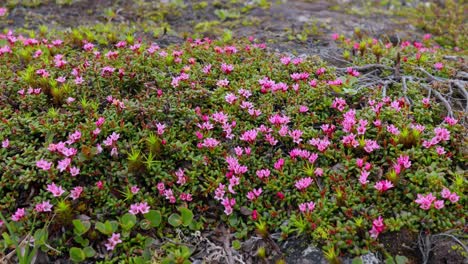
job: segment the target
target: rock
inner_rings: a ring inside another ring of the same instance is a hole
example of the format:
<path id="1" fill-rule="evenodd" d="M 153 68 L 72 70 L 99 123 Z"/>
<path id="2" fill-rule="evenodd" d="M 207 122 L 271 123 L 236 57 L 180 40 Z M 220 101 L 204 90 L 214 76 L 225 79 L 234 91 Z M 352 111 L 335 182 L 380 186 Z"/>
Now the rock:
<path id="1" fill-rule="evenodd" d="M 311 246 L 303 240 L 299 239 L 291 239 L 286 242 L 282 245 L 283 251 L 286 257 L 285 259 L 287 264 L 326 264 L 328 263 L 325 259 L 321 250 L 313 246 Z"/>
<path id="2" fill-rule="evenodd" d="M 368 253 L 368 254 L 361 256 L 362 263 L 365 264 L 379 264 L 381 263 L 375 254 L 371 253 Z"/>

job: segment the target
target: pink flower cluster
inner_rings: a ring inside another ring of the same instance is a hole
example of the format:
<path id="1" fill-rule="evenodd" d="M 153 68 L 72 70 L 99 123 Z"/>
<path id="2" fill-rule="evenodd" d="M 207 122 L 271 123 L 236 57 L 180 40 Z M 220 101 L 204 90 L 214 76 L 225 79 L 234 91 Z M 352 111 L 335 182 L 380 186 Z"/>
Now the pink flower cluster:
<path id="1" fill-rule="evenodd" d="M 111 251 L 112 249 L 113 251 L 117 244 L 122 243 L 122 240 L 120 238 L 120 233 L 113 233 L 111 237 L 109 238 L 107 243 L 104 244 L 107 250 Z"/>
<path id="2" fill-rule="evenodd" d="M 251 201 L 253 201 L 257 199 L 261 194 L 262 192 L 262 188 L 257 188 L 259 189 L 253 189 L 253 190 L 248 192 L 247 194 L 247 198 Z"/>
<path id="3" fill-rule="evenodd" d="M 372 228 L 369 232 L 372 238 L 376 239 L 379 235 L 381 233 L 385 230 L 385 226 L 383 218 L 380 215 L 378 218 L 373 220 L 372 227 Z"/>
<path id="4" fill-rule="evenodd" d="M 378 182 L 374 185 L 374 188 L 378 190 L 378 191 L 382 193 L 388 190 L 389 189 L 393 188 L 394 186 L 391 181 L 386 180 L 382 180 Z"/>
<path id="5" fill-rule="evenodd" d="M 12 221 L 17 222 L 18 222 L 24 218 L 26 213 L 25 212 L 25 208 L 18 208 L 15 213 L 11 216 Z"/>
<path id="6" fill-rule="evenodd" d="M 135 215 L 140 214 L 138 213 L 144 214 L 148 213 L 150 209 L 150 206 L 148 206 L 147 202 L 143 202 L 139 203 L 136 203 L 131 205 L 130 208 L 129 213 Z"/>
<path id="7" fill-rule="evenodd" d="M 316 204 L 312 201 L 308 202 L 299 204 L 299 208 L 300 212 L 304 213 L 308 213 L 312 212 L 315 208 Z"/>
<path id="8" fill-rule="evenodd" d="M 313 179 L 309 177 L 304 177 L 306 178 L 302 178 L 297 181 L 296 180 L 295 186 L 297 189 L 301 191 L 306 189 L 307 188 L 312 184 L 313 180 Z"/>
<path id="9" fill-rule="evenodd" d="M 426 195 L 417 194 L 417 199 L 414 201 L 421 206 L 419 207 L 424 210 L 428 210 L 430 209 L 433 202 L 436 201 L 436 202 L 434 204 L 435 208 L 440 209 L 444 206 L 444 205 L 443 201 L 437 201 L 436 200 L 437 198 L 431 193 L 430 193 Z"/>
<path id="10" fill-rule="evenodd" d="M 36 204 L 35 209 L 36 212 L 50 212 L 53 206 L 51 205 L 49 201 L 46 201 Z"/>

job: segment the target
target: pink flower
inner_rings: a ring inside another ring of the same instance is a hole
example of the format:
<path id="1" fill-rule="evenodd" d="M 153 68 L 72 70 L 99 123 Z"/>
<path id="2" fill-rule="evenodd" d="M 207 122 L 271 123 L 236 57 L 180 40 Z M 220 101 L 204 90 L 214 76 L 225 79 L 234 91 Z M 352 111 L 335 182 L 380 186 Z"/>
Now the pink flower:
<path id="1" fill-rule="evenodd" d="M 317 75 L 321 75 L 325 73 L 326 71 L 326 69 L 322 67 L 318 69 L 317 68 L 316 73 Z"/>
<path id="2" fill-rule="evenodd" d="M 221 66 L 221 70 L 226 74 L 228 74 L 232 72 L 234 68 L 234 66 L 229 64 L 222 63 Z"/>
<path id="3" fill-rule="evenodd" d="M 102 181 L 98 181 L 96 184 L 96 187 L 100 190 L 102 190 L 104 187 L 104 183 Z"/>
<path id="4" fill-rule="evenodd" d="M 372 238 L 376 239 L 377 238 L 379 234 L 383 232 L 385 228 L 384 222 L 381 216 L 377 217 L 379 218 L 373 220 L 373 224 L 372 229 L 368 232 L 370 232 Z"/>
<path id="5" fill-rule="evenodd" d="M 442 191 L 441 190 L 441 194 L 442 198 L 447 199 L 450 197 L 451 193 L 449 189 L 444 187 Z"/>
<path id="6" fill-rule="evenodd" d="M 439 71 L 443 69 L 444 65 L 442 64 L 444 63 L 438 62 L 434 64 L 434 68 Z"/>
<path id="7" fill-rule="evenodd" d="M 314 174 L 317 176 L 321 176 L 319 177 L 323 176 L 324 171 L 323 170 L 322 168 L 316 168 L 314 172 Z"/>
<path id="8" fill-rule="evenodd" d="M 449 198 L 449 199 L 452 203 L 456 203 L 459 199 L 460 197 L 454 192 L 452 192 Z"/>
<path id="9" fill-rule="evenodd" d="M 363 167 L 364 163 L 364 160 L 360 158 L 356 159 L 356 166 L 359 168 Z"/>
<path id="10" fill-rule="evenodd" d="M 218 87 L 227 87 L 229 85 L 229 81 L 226 79 L 222 79 L 224 80 L 218 80 L 216 84 Z"/>
<path id="11" fill-rule="evenodd" d="M 380 148 L 380 147 L 377 143 L 376 141 L 372 140 L 367 140 L 366 138 L 365 143 L 365 145 L 364 150 L 368 153 L 370 153 L 375 150 Z"/>
<path id="12" fill-rule="evenodd" d="M 141 214 L 145 214 L 149 212 L 150 208 L 146 202 L 142 202 L 141 204 L 140 202 L 140 207 L 139 209 Z"/>
<path id="13" fill-rule="evenodd" d="M 0 17 L 5 16 L 8 10 L 7 8 L 1 7 L 0 8 Z"/>
<path id="14" fill-rule="evenodd" d="M 255 200 L 261 195 L 262 191 L 262 189 L 260 188 L 258 189 L 253 189 L 253 190 L 248 192 L 247 194 L 247 198 L 251 201 Z"/>
<path id="15" fill-rule="evenodd" d="M 303 133 L 303 131 L 299 130 L 292 130 L 294 131 L 289 131 L 289 134 L 292 138 L 294 143 L 298 144 L 302 141 L 301 137 Z"/>
<path id="16" fill-rule="evenodd" d="M 59 197 L 65 192 L 63 188 L 60 186 L 55 185 L 55 183 L 54 183 L 47 185 L 47 191 L 51 192 L 52 193 L 54 197 Z"/>
<path id="17" fill-rule="evenodd" d="M 251 130 L 246 131 L 240 136 L 240 140 L 250 142 L 248 143 L 253 143 L 256 139 L 258 133 L 257 130 L 253 129 Z"/>
<path id="18" fill-rule="evenodd" d="M 81 195 L 83 191 L 83 187 L 79 186 L 75 187 L 70 191 L 70 197 L 74 200 L 78 199 Z"/>
<path id="19" fill-rule="evenodd" d="M 432 204 L 436 199 L 437 198 L 433 196 L 432 193 L 430 193 L 425 196 L 420 194 L 417 194 L 417 199 L 414 201 L 418 204 L 419 204 L 421 209 L 425 210 L 429 210 Z"/>
<path id="20" fill-rule="evenodd" d="M 57 168 L 58 168 L 60 172 L 62 172 L 68 168 L 71 163 L 71 159 L 70 158 L 66 158 L 64 159 L 59 161 L 58 164 Z"/>
<path id="21" fill-rule="evenodd" d="M 387 126 L 387 131 L 392 134 L 395 135 L 399 135 L 400 133 L 399 129 L 392 124 Z"/>
<path id="22" fill-rule="evenodd" d="M 80 173 L 80 169 L 76 167 L 71 167 L 70 170 L 71 176 L 74 176 L 72 177 L 76 176 Z"/>
<path id="23" fill-rule="evenodd" d="M 363 172 L 362 170 L 359 178 L 359 182 L 363 185 L 366 185 L 369 181 L 367 179 L 370 174 L 370 172 L 366 171 L 363 170 Z"/>
<path id="24" fill-rule="evenodd" d="M 109 238 L 107 243 L 105 245 L 106 249 L 110 251 L 110 250 L 114 250 L 115 246 L 120 243 L 122 243 L 122 240 L 120 238 L 120 233 L 113 233 L 111 237 Z"/>
<path id="25" fill-rule="evenodd" d="M 277 170 L 281 170 L 284 165 L 285 161 L 284 159 L 280 158 L 279 160 L 275 162 L 274 167 Z"/>
<path id="26" fill-rule="evenodd" d="M 290 118 L 288 116 L 276 114 L 270 117 L 269 116 L 269 120 L 273 125 L 278 126 L 286 124 L 290 122 Z"/>
<path id="27" fill-rule="evenodd" d="M 308 202 L 299 204 L 299 210 L 303 213 L 308 213 L 312 212 L 315 208 L 316 204 L 312 201 Z"/>
<path id="28" fill-rule="evenodd" d="M 457 125 L 458 120 L 453 118 L 449 116 L 446 116 L 444 120 L 445 122 L 451 126 L 455 125 L 456 123 Z"/>
<path id="29" fill-rule="evenodd" d="M 137 194 L 139 192 L 140 188 L 137 186 L 135 185 L 131 187 L 130 190 L 132 193 L 133 194 Z"/>
<path id="30" fill-rule="evenodd" d="M 228 93 L 225 97 L 226 102 L 227 102 L 232 105 L 237 99 L 238 99 L 236 95 L 232 93 Z"/>
<path id="31" fill-rule="evenodd" d="M 136 203 L 131 205 L 130 208 L 129 213 L 136 215 L 139 213 L 144 214 L 148 213 L 150 209 L 150 208 L 146 202 L 141 202 L 143 203 Z"/>
<path id="32" fill-rule="evenodd" d="M 37 167 L 45 171 L 51 170 L 50 169 L 52 165 L 52 162 L 48 162 L 44 160 L 40 159 L 42 160 L 37 161 L 36 164 Z"/>
<path id="33" fill-rule="evenodd" d="M 444 201 L 442 200 L 436 200 L 434 203 L 434 207 L 438 210 L 442 209 L 444 206 Z"/>
<path id="34" fill-rule="evenodd" d="M 343 111 L 346 106 L 347 105 L 345 100 L 341 98 L 335 98 L 333 102 L 331 107 L 335 109 L 337 109 L 341 112 Z"/>
<path id="35" fill-rule="evenodd" d="M 35 210 L 37 212 L 50 212 L 53 206 L 51 205 L 49 201 L 44 201 L 44 202 L 37 204 L 36 203 Z"/>
<path id="36" fill-rule="evenodd" d="M 224 198 L 225 192 L 225 185 L 224 185 L 220 183 L 219 184 L 216 190 L 215 191 L 215 199 L 218 200 L 222 200 Z"/>
<path id="37" fill-rule="evenodd" d="M 204 147 L 211 149 L 213 149 L 217 146 L 218 146 L 220 142 L 217 140 L 213 138 L 206 138 L 201 145 Z"/>
<path id="38" fill-rule="evenodd" d="M 445 147 L 437 146 L 436 149 L 437 154 L 440 155 L 445 155 L 446 153 L 445 149 L 443 148 Z"/>
<path id="39" fill-rule="evenodd" d="M 305 177 L 307 178 L 303 178 L 297 181 L 296 180 L 295 187 L 300 191 L 305 189 L 311 185 L 313 181 L 313 179 L 309 177 Z"/>
<path id="40" fill-rule="evenodd" d="M 287 65 L 291 62 L 291 58 L 286 56 L 285 57 L 281 57 L 280 60 L 282 64 Z"/>
<path id="41" fill-rule="evenodd" d="M 25 208 L 20 208 L 18 209 L 17 209 L 15 213 L 11 216 L 12 221 L 17 222 L 18 222 L 25 217 Z"/>
<path id="42" fill-rule="evenodd" d="M 9 139 L 6 139 L 2 141 L 2 148 L 8 148 L 10 145 Z"/>
<path id="43" fill-rule="evenodd" d="M 268 169 L 261 169 L 263 170 L 258 170 L 256 171 L 256 175 L 261 179 L 268 178 L 270 175 L 270 170 Z"/>
<path id="44" fill-rule="evenodd" d="M 157 134 L 159 135 L 163 135 L 165 131 L 166 125 L 164 124 L 158 123 L 156 124 L 157 130 Z"/>
<path id="45" fill-rule="evenodd" d="M 374 188 L 378 190 L 378 191 L 383 193 L 384 192 L 389 189 L 394 187 L 394 186 L 391 181 L 385 180 L 384 180 L 377 182 L 374 186 Z"/>
<path id="46" fill-rule="evenodd" d="M 400 155 L 398 159 L 397 160 L 397 164 L 402 166 L 407 169 L 410 168 L 411 164 L 411 161 L 409 160 L 409 156 L 405 155 Z"/>
<path id="47" fill-rule="evenodd" d="M 430 98 L 425 97 L 425 98 L 422 99 L 422 102 L 425 107 L 431 106 L 430 105 Z"/>

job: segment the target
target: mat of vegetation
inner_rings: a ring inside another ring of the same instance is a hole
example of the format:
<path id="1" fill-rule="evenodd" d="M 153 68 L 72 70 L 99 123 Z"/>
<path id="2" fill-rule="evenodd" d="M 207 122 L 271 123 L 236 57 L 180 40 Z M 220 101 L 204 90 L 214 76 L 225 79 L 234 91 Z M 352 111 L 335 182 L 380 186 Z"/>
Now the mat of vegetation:
<path id="1" fill-rule="evenodd" d="M 122 32 L 80 28 L 69 31 L 55 31 L 42 26 L 36 31 L 6 31 L 0 34 L 0 231 L 0 262 L 23 263 L 203 263 L 294 263 L 295 255 L 284 247 L 289 243 L 296 248 L 311 244 L 320 248 L 328 262 L 337 263 L 346 258 L 360 264 L 370 251 L 389 263 L 461 263 L 466 257 L 466 127 L 468 103 L 466 66 L 463 47 L 442 49 L 429 34 L 416 41 L 373 39 L 356 28 L 353 39 L 335 33 L 330 38 L 342 53 L 340 60 L 351 67 L 337 68 L 316 57 L 300 57 L 269 52 L 267 44 L 254 37 L 233 40 L 229 33 L 218 39 L 194 38 L 166 47 Z"/>

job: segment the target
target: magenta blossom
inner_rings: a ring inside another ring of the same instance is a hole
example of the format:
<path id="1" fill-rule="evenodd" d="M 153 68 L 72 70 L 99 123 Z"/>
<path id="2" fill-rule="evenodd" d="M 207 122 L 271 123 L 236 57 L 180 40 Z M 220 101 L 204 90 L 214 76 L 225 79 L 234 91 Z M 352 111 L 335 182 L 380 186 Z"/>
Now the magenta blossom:
<path id="1" fill-rule="evenodd" d="M 380 215 L 378 218 L 373 220 L 373 224 L 372 229 L 368 232 L 370 233 L 372 238 L 376 239 L 377 238 L 379 234 L 383 232 L 385 228 L 385 225 L 382 217 Z"/>
<path id="2" fill-rule="evenodd" d="M 37 167 L 45 171 L 51 170 L 50 169 L 52 165 L 52 162 L 48 162 L 44 160 L 40 159 L 42 160 L 37 161 L 36 164 Z"/>
<path id="3" fill-rule="evenodd" d="M 122 240 L 120 238 L 120 233 L 113 233 L 111 237 L 109 238 L 107 243 L 105 245 L 106 249 L 110 251 L 110 250 L 114 250 L 115 246 L 120 243 L 122 243 Z"/>
<path id="4" fill-rule="evenodd" d="M 299 210 L 303 213 L 308 213 L 312 212 L 315 208 L 316 204 L 312 201 L 308 202 L 299 204 Z"/>
<path id="5" fill-rule="evenodd" d="M 54 183 L 47 185 L 47 191 L 51 192 L 54 197 L 59 197 L 66 191 L 60 186 L 58 186 Z"/>
<path id="6" fill-rule="evenodd" d="M 143 214 L 145 214 L 149 212 L 150 208 L 146 202 L 141 202 L 143 203 L 136 203 L 131 205 L 130 208 L 129 213 L 136 215 L 140 213 Z"/>
<path id="7" fill-rule="evenodd" d="M 428 210 L 430 209 L 432 204 L 436 199 L 436 197 L 431 193 L 430 193 L 426 195 L 417 194 L 417 199 L 414 201 L 421 206 L 419 207 L 424 210 Z"/>
<path id="8" fill-rule="evenodd" d="M 391 181 L 385 180 L 384 180 L 377 182 L 374 186 L 374 188 L 378 190 L 378 191 L 383 193 L 384 192 L 389 189 L 393 188 L 394 186 Z"/>
<path id="9" fill-rule="evenodd" d="M 70 197 L 74 200 L 78 199 L 81 195 L 83 191 L 83 187 L 79 186 L 78 186 L 74 188 L 70 191 Z"/>
<path id="10" fill-rule="evenodd" d="M 49 201 L 44 201 L 44 202 L 37 204 L 36 203 L 35 210 L 37 212 L 51 212 L 52 207 L 53 207 L 50 203 Z"/>
<path id="11" fill-rule="evenodd" d="M 12 221 L 17 222 L 18 222 L 24 218 L 25 216 L 25 208 L 18 208 L 15 213 L 11 216 Z"/>

